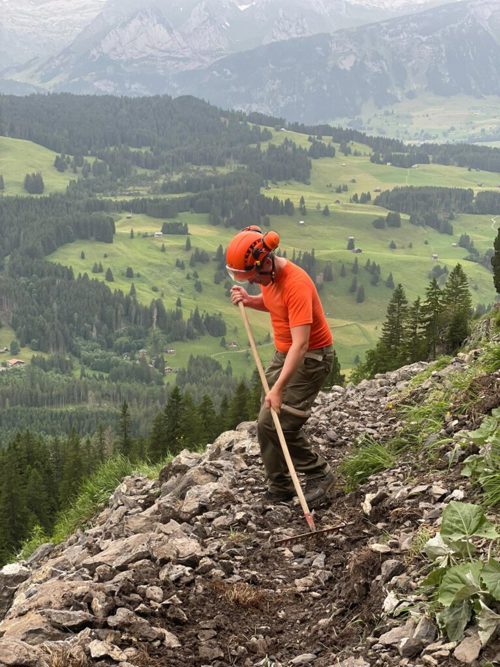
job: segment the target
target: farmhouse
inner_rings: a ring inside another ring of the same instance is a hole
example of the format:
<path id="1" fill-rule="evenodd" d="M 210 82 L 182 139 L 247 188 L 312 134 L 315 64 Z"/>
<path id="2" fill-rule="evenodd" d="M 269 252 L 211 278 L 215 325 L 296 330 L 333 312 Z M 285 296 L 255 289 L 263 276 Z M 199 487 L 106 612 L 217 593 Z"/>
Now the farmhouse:
<path id="1" fill-rule="evenodd" d="M 9 359 L 11 360 L 7 360 L 7 365 L 10 367 L 18 367 L 23 365 L 26 363 L 22 360 L 18 359 Z"/>

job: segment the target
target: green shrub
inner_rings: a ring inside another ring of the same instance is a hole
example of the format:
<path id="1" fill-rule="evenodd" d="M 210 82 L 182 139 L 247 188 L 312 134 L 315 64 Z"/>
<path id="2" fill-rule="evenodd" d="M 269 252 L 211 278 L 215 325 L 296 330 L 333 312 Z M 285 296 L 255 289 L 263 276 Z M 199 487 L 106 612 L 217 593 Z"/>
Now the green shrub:
<path id="1" fill-rule="evenodd" d="M 357 449 L 351 455 L 346 457 L 339 466 L 339 471 L 345 480 L 347 490 L 353 490 L 360 484 L 364 483 L 371 475 L 390 468 L 394 466 L 396 459 L 394 454 L 387 448 L 383 445 L 371 439 L 367 438 L 359 444 Z"/>
<path id="2" fill-rule="evenodd" d="M 500 563 L 491 556 L 491 548 L 498 539 L 499 535 L 494 525 L 488 521 L 482 509 L 476 505 L 451 501 L 443 512 L 440 532 L 426 543 L 425 550 L 428 557 L 434 561 L 434 567 L 423 582 L 423 586 L 431 586 L 435 589 L 434 596 L 439 610 L 436 616 L 437 622 L 446 633 L 450 641 L 461 641 L 465 629 L 471 620 L 477 621 L 480 640 L 484 646 L 495 634 L 500 627 L 500 616 L 496 611 L 500 597 Z M 476 544 L 485 540 L 491 541 L 487 560 L 475 558 Z"/>

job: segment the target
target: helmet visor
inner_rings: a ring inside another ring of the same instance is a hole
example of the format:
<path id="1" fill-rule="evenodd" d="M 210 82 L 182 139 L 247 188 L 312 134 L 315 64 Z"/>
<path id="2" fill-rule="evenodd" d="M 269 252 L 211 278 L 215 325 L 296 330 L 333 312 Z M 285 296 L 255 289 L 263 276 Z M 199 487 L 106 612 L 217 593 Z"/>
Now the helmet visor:
<path id="1" fill-rule="evenodd" d="M 248 282 L 252 280 L 256 277 L 257 273 L 256 267 L 253 267 L 248 270 L 238 270 L 226 265 L 226 269 L 228 274 L 232 280 L 238 283 L 243 283 Z"/>

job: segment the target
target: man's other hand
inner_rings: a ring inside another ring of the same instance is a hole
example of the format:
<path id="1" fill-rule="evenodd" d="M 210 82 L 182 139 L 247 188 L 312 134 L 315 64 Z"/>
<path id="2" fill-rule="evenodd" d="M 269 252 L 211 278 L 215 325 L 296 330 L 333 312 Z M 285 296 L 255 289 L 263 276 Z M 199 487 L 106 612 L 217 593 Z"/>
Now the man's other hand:
<path id="1" fill-rule="evenodd" d="M 282 391 L 278 388 L 274 387 L 265 395 L 264 402 L 267 408 L 271 409 L 272 408 L 279 414 L 281 408 L 282 402 Z"/>

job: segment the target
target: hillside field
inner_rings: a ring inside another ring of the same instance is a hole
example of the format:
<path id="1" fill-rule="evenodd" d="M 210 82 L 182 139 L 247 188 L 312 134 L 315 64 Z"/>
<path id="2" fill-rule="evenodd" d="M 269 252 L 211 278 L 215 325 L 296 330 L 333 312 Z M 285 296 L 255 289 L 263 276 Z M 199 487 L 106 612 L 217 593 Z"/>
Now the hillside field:
<path id="1" fill-rule="evenodd" d="M 54 160 L 57 154 L 53 151 L 29 141 L 0 136 L 0 175 L 3 175 L 5 188 L 2 194 L 12 196 L 20 195 L 29 196 L 24 187 L 24 179 L 27 173 L 41 172 L 45 187 L 44 194 L 50 194 L 54 192 L 61 192 L 65 190 L 68 183 L 77 176 L 69 171 L 60 173 L 54 166 Z"/>
<path id="2" fill-rule="evenodd" d="M 478 264 L 464 261 L 467 251 L 453 245 L 462 233 L 468 233 L 481 253 L 492 247 L 500 221 L 487 216 L 460 215 L 453 221 L 454 236 L 443 235 L 432 229 L 412 226 L 404 215 L 401 228 L 376 229 L 371 225 L 374 218 L 387 212 L 372 203 L 378 192 L 400 185 L 424 185 L 494 189 L 500 185 L 500 174 L 434 164 L 408 169 L 374 164 L 369 161 L 370 147 L 351 143 L 351 149 L 361 155 L 343 155 L 335 143 L 336 157 L 312 160 L 311 182 L 307 184 L 296 182 L 269 182 L 262 190 L 264 195 L 291 199 L 297 208 L 294 217 L 274 216 L 270 225 L 281 235 L 281 250 L 291 257 L 294 251 L 315 251 L 316 260 L 333 262 L 334 282 L 323 284 L 321 296 L 335 340 L 336 347 L 343 369 L 348 370 L 378 339 L 387 304 L 393 290 L 383 284 L 391 271 L 395 284 L 402 283 L 410 300 L 424 296 L 431 269 L 436 262 L 450 270 L 461 260 L 469 279 L 474 303 L 491 303 L 495 298 L 491 274 Z M 230 361 L 235 375 L 249 375 L 253 367 L 239 313 L 229 302 L 222 283 L 214 285 L 215 262 L 189 267 L 190 252 L 184 251 L 186 236 L 165 236 L 162 241 L 152 237 L 153 232 L 160 230 L 164 220 L 135 214 L 131 217 L 125 214 L 115 220 L 117 231 L 113 245 L 83 240 L 60 248 L 48 259 L 73 267 L 75 273 L 86 272 L 92 277 L 103 280 L 106 269 L 111 268 L 115 280 L 108 286 L 128 292 L 133 281 L 140 301 L 147 303 L 161 295 L 168 310 L 180 296 L 185 317 L 197 306 L 201 312 L 221 312 L 227 324 L 226 342 L 238 345 L 230 350 L 221 347 L 219 339 L 209 337 L 193 342 L 174 343 L 176 353 L 166 362 L 174 368 L 184 366 L 190 354 L 208 354 L 218 359 L 224 366 Z M 32 171 L 42 171 L 47 193 L 64 191 L 73 174 L 58 172 L 53 165 L 55 153 L 29 142 L 1 137 L 0 142 L 0 170 L 6 182 L 5 195 L 26 194 L 22 186 L 24 175 Z M 204 249 L 212 256 L 219 245 L 225 246 L 236 230 L 210 226 L 205 214 L 181 213 L 177 219 L 188 223 L 192 248 Z M 251 319 L 264 361 L 272 354 L 269 323 L 266 314 L 252 312 Z M 272 130 L 274 144 L 287 138 L 304 147 L 308 147 L 307 135 L 283 130 Z M 356 256 L 359 264 L 357 283 L 365 288 L 365 302 L 356 304 L 355 294 L 349 291 L 353 278 L 352 267 Z M 377 287 L 370 284 L 371 275 L 363 268 L 368 260 L 381 265 L 381 281 Z M 353 193 L 371 192 L 372 202 L 362 205 L 348 202 Z M 0 343 L 8 345 L 14 334 L 6 327 L 0 331 Z M 356 255 L 346 249 L 348 236 L 355 236 L 355 245 L 363 251 Z M 194 289 L 193 270 L 198 272 L 203 288 L 201 294 Z M 305 200 L 307 213 L 304 217 L 297 211 L 301 195 Z M 92 266 L 97 262 L 103 265 L 104 273 L 92 274 Z M 186 270 L 174 267 L 177 259 L 184 259 Z M 346 184 L 348 192 L 335 193 L 336 186 Z M 135 274 L 133 280 L 124 276 L 128 266 Z M 330 208 L 330 216 L 321 215 L 325 204 Z M 346 269 L 346 277 L 339 276 L 342 262 Z M 29 358 L 31 351 L 22 350 L 20 357 Z M 397 249 L 388 248 L 393 240 Z M 163 242 L 167 252 L 160 252 Z M 130 238 L 131 227 L 135 238 Z"/>

